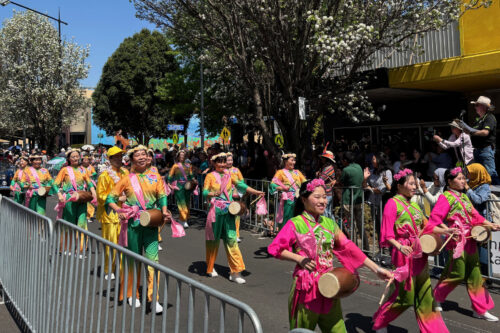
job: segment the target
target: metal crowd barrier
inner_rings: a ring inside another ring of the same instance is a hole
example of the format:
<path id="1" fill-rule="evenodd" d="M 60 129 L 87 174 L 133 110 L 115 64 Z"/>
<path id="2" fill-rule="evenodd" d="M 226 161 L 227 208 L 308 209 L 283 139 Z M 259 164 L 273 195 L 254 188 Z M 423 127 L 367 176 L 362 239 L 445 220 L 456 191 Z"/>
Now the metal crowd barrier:
<path id="1" fill-rule="evenodd" d="M 97 235 L 82 229 L 64 220 L 59 220 L 53 225 L 50 220 L 4 198 L 1 203 L 0 220 L 0 261 L 2 269 L 0 273 L 0 282 L 7 295 L 32 331 L 45 332 L 128 331 L 132 332 L 157 331 L 165 332 L 169 331 L 207 332 L 216 330 L 220 332 L 262 332 L 262 326 L 254 310 L 244 303 L 104 239 Z M 119 298 L 121 279 L 123 287 L 132 282 L 132 305 L 138 292 L 141 307 L 129 307 L 125 289 L 123 303 Z M 108 272 L 115 272 L 115 280 L 105 279 L 104 268 L 106 247 L 118 257 L 113 268 L 111 259 L 108 265 Z M 155 309 L 157 300 L 163 307 L 163 313 L 156 315 L 150 309 Z M 152 279 L 152 290 L 148 290 L 148 278 Z M 152 304 L 147 301 L 148 292 L 152 293 Z"/>
<path id="2" fill-rule="evenodd" d="M 50 277 L 51 252 L 50 243 L 53 233 L 53 224 L 51 220 L 24 207 L 5 197 L 0 197 L 0 284 L 4 294 L 4 300 L 12 305 L 26 325 L 32 331 L 47 331 L 50 301 L 46 293 L 52 284 Z"/>

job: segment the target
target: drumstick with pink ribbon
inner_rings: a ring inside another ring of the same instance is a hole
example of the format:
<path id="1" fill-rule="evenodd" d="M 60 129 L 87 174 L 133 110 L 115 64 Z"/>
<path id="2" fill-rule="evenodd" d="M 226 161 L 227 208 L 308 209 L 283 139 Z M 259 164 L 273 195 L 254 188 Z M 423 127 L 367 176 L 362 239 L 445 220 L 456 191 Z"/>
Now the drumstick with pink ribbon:
<path id="1" fill-rule="evenodd" d="M 382 294 L 381 298 L 379 302 L 379 306 L 382 305 L 385 298 L 388 292 L 390 286 L 394 280 L 394 277 L 392 277 L 387 283 L 383 294 Z"/>
<path id="2" fill-rule="evenodd" d="M 263 196 L 264 198 L 264 195 L 260 195 L 249 204 L 252 205 L 262 198 Z"/>
<path id="3" fill-rule="evenodd" d="M 441 252 L 445 247 L 448 243 L 453 237 L 456 234 L 451 234 L 444 243 L 441 247 L 438 252 Z"/>

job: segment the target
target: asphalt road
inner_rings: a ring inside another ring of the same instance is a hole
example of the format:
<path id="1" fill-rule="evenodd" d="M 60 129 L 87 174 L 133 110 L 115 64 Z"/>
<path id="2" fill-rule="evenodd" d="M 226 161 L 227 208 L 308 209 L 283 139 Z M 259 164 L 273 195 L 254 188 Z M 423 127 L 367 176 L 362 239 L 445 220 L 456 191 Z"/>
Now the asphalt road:
<path id="1" fill-rule="evenodd" d="M 183 274 L 212 287 L 248 304 L 255 310 L 261 321 L 265 332 L 288 332 L 288 322 L 287 302 L 291 281 L 291 274 L 294 267 L 292 263 L 274 259 L 267 254 L 266 248 L 271 242 L 271 238 L 263 238 L 256 234 L 242 230 L 240 247 L 246 264 L 246 270 L 243 274 L 247 282 L 244 286 L 228 281 L 229 271 L 226 255 L 221 244 L 215 267 L 220 277 L 210 278 L 205 275 L 204 220 L 195 217 L 190 228 L 186 232 L 186 237 L 179 239 L 172 238 L 166 229 L 162 234 L 164 241 L 162 245 L 164 250 L 160 252 L 160 263 Z M 371 332 L 371 318 L 376 309 L 385 284 L 377 280 L 371 272 L 361 268 L 360 275 L 362 283 L 359 289 L 351 296 L 342 300 L 343 315 L 349 332 Z M 464 286 L 459 286 L 443 305 L 443 316 L 450 332 L 500 332 L 500 324 L 473 318 L 469 299 Z M 389 332 L 418 332 L 418 328 L 413 310 L 409 309 L 389 326 Z M 11 323 L 5 315 L 5 306 L 0 304 L 0 332 L 11 332 L 11 326 L 5 326 L 4 323 Z M 491 288 L 492 296 L 496 303 L 500 303 L 500 288 Z M 99 222 L 89 223 L 89 230 L 100 235 Z M 47 211 L 50 217 L 55 218 L 52 208 L 56 202 L 50 198 Z M 498 307 L 491 312 L 499 317 L 500 311 Z M 181 331 L 185 331 L 185 327 L 181 326 Z M 209 319 L 216 321 L 217 317 Z"/>

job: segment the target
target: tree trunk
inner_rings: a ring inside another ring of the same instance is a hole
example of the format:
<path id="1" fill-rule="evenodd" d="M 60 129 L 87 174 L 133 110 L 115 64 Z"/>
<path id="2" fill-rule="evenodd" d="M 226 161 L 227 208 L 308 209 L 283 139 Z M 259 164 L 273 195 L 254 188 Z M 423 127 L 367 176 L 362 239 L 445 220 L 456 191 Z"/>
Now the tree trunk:
<path id="1" fill-rule="evenodd" d="M 276 155 L 279 151 L 274 143 L 272 132 L 270 132 L 263 118 L 263 109 L 261 95 L 259 90 L 256 86 L 253 89 L 253 98 L 255 105 L 255 115 L 263 137 L 263 142 L 265 147 Z M 250 139 L 253 140 L 253 137 Z"/>

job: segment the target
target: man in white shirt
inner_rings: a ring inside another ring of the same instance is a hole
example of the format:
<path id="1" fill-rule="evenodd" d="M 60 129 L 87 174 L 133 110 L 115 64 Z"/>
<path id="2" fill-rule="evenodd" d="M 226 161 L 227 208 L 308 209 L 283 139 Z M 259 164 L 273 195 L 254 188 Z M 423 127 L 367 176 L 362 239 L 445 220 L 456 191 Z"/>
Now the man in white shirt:
<path id="1" fill-rule="evenodd" d="M 443 139 L 437 135 L 434 135 L 433 140 L 438 143 L 441 148 L 445 149 L 454 148 L 457 159 L 461 162 L 465 161 L 465 165 L 470 164 L 473 160 L 473 155 L 474 149 L 471 140 L 470 135 L 462 131 L 459 120 L 455 119 L 450 123 L 452 134 L 447 140 Z"/>

